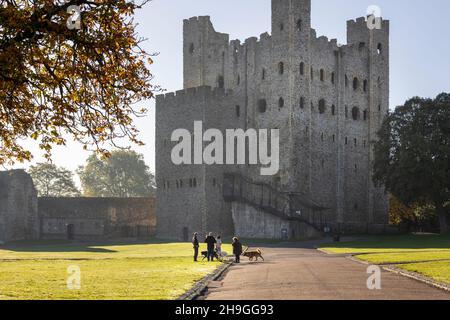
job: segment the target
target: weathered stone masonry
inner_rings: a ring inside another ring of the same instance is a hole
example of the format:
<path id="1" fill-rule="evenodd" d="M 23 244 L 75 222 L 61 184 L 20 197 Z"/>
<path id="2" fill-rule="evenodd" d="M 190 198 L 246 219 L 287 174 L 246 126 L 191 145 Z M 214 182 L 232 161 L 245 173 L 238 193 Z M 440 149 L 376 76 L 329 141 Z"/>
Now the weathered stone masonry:
<path id="1" fill-rule="evenodd" d="M 46 239 L 65 239 L 69 237 L 73 237 L 73 239 L 104 239 L 134 237 L 149 237 L 154 235 L 156 224 L 156 220 L 154 204 L 154 198 L 39 198 L 39 213 L 41 238 Z"/>
<path id="2" fill-rule="evenodd" d="M 30 176 L 24 170 L 12 170 L 14 171 L 0 172 L 0 243 L 27 239 L 28 240 L 39 239 L 39 227 L 37 194 Z"/>
<path id="3" fill-rule="evenodd" d="M 155 198 L 38 198 L 31 178 L 24 170 L 14 170 L 12 171 L 0 172 L 0 243 L 25 240 L 50 239 L 97 240 L 137 237 L 147 238 L 154 236 L 156 227 Z"/>
<path id="4" fill-rule="evenodd" d="M 333 227 L 355 232 L 382 231 L 388 222 L 388 201 L 383 189 L 373 185 L 372 178 L 373 144 L 382 121 L 389 108 L 389 21 L 383 20 L 381 29 L 369 30 L 365 18 L 347 21 L 347 45 L 338 45 L 336 40 L 316 36 L 315 30 L 311 28 L 311 0 L 272 0 L 272 34 L 264 33 L 258 38 L 248 38 L 243 44 L 238 40 L 229 41 L 229 36 L 215 31 L 209 17 L 195 17 L 184 21 L 184 90 L 157 97 L 156 114 L 156 156 L 158 233 L 161 237 L 180 238 L 194 231 L 232 234 L 235 230 L 232 217 L 232 205 L 222 199 L 223 173 L 238 172 L 254 180 L 270 184 L 281 191 L 299 193 L 326 208 L 323 219 Z M 178 128 L 192 129 L 194 120 L 202 120 L 206 129 L 246 128 L 280 129 L 280 173 L 273 177 L 260 177 L 258 166 L 174 166 L 170 159 L 171 148 L 175 145 L 170 140 L 171 132 Z M 306 207 L 301 214 L 307 217 L 314 213 Z M 194 188 L 190 183 L 194 179 L 198 182 Z"/>

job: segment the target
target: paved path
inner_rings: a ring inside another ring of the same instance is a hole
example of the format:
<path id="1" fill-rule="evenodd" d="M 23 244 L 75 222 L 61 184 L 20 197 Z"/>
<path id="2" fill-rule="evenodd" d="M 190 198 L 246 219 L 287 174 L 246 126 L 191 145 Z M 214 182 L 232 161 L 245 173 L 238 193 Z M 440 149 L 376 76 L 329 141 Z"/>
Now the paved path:
<path id="1" fill-rule="evenodd" d="M 208 289 L 208 295 L 204 298 L 215 300 L 223 299 L 236 300 L 321 300 L 325 299 L 338 300 L 385 300 L 414 299 L 423 300 L 450 299 L 450 293 L 441 290 L 415 280 L 385 271 L 382 272 L 381 282 L 382 290 L 368 290 L 366 284 L 368 276 L 367 266 L 338 255 L 327 255 L 312 248 L 284 248 L 262 247 L 265 262 L 252 263 L 243 258 L 241 265 L 233 265 L 219 281 L 212 283 Z"/>

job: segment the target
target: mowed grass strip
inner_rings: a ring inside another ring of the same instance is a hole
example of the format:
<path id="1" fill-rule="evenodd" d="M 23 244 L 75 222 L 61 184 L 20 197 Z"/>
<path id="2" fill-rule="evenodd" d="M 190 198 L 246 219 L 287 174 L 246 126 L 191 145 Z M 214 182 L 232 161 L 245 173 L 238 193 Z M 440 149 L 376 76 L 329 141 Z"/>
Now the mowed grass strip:
<path id="1" fill-rule="evenodd" d="M 396 267 L 412 272 L 416 272 L 425 276 L 433 278 L 434 280 L 448 284 L 450 283 L 450 236 L 428 235 L 406 235 L 408 236 L 385 237 L 374 237 L 366 242 L 356 242 L 325 244 L 320 248 L 330 253 L 345 254 L 351 254 L 361 260 L 374 264 L 382 265 L 395 264 Z"/>
<path id="2" fill-rule="evenodd" d="M 450 284 L 450 261 L 440 261 L 442 262 L 437 262 L 417 263 L 400 265 L 396 266 L 407 271 L 412 272 L 418 273 L 433 279 L 441 283 Z"/>
<path id="3" fill-rule="evenodd" d="M 0 248 L 0 299 L 24 299 L 28 300 L 41 299 L 109 299 L 146 299 L 150 300 L 175 299 L 187 291 L 199 280 L 216 269 L 221 263 L 192 262 L 192 245 L 188 243 L 150 243 L 148 244 L 89 246 L 55 245 L 47 246 L 17 246 Z M 68 266 L 78 266 L 81 271 L 81 290 L 69 290 L 67 286 Z M 225 244 L 224 249 L 229 252 L 230 246 Z"/>

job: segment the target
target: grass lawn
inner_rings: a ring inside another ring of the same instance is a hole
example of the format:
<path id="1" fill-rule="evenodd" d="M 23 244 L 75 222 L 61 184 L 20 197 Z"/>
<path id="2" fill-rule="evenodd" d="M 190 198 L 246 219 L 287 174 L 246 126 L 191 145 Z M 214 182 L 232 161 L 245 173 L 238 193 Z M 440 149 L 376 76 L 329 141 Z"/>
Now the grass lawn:
<path id="1" fill-rule="evenodd" d="M 192 245 L 188 243 L 156 243 L 130 244 L 82 245 L 59 244 L 27 244 L 4 246 L 0 246 L 0 299 L 149 299 L 153 300 L 162 299 L 174 299 L 186 292 L 199 280 L 216 269 L 220 265 L 217 261 L 213 263 L 203 262 L 193 263 L 192 258 Z M 81 271 L 81 290 L 69 290 L 66 283 L 68 275 L 67 268 L 74 265 L 79 267 Z M 223 251 L 231 252 L 230 245 L 223 245 Z M 201 249 L 206 245 L 202 244 Z"/>
<path id="2" fill-rule="evenodd" d="M 426 235 L 408 235 L 407 236 L 373 237 L 370 241 L 326 244 L 321 245 L 321 249 L 331 253 L 346 254 L 352 254 L 357 258 L 375 264 L 392 264 L 399 268 L 409 271 L 416 272 L 434 279 L 438 281 L 450 284 L 450 236 Z"/>

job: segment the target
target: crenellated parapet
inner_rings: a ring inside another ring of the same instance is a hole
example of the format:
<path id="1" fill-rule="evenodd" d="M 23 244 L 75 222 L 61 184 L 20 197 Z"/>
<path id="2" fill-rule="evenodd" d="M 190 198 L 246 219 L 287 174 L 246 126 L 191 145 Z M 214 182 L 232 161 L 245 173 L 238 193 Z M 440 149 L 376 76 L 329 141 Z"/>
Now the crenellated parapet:
<path id="1" fill-rule="evenodd" d="M 164 103 L 170 103 L 175 104 L 182 108 L 185 101 L 189 101 L 196 100 L 200 101 L 206 97 L 211 97 L 216 98 L 225 97 L 229 96 L 233 94 L 233 90 L 220 88 L 214 88 L 210 86 L 199 86 L 201 87 L 196 87 L 179 90 L 175 92 L 168 93 L 159 95 L 156 96 L 156 102 L 158 105 Z"/>

